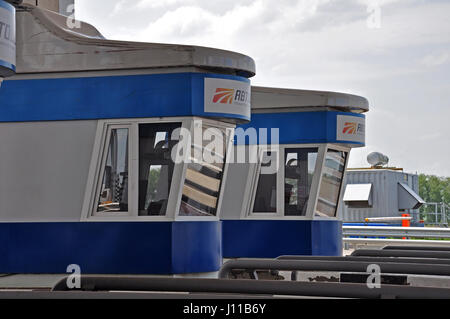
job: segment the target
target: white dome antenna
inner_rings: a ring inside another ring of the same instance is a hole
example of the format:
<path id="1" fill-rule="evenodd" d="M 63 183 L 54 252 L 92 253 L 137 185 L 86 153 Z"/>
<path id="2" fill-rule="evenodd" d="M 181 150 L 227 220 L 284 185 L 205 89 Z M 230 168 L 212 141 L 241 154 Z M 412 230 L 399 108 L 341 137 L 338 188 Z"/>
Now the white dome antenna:
<path id="1" fill-rule="evenodd" d="M 368 163 L 373 167 L 378 166 L 383 166 L 388 164 L 389 160 L 389 158 L 385 155 L 379 152 L 373 152 L 369 154 L 368 153 L 367 159 Z"/>

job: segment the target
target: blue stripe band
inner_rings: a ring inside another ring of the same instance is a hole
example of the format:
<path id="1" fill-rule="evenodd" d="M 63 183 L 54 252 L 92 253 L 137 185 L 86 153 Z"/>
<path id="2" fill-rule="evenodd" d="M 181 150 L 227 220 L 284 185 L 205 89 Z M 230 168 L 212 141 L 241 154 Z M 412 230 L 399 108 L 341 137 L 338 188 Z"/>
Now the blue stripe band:
<path id="1" fill-rule="evenodd" d="M 0 99 L 2 103 L 0 110 L 0 122 L 101 119 L 192 116 L 215 117 L 233 119 L 240 123 L 249 121 L 249 117 L 240 114 L 222 113 L 205 113 L 204 78 L 220 78 L 250 83 L 247 78 L 227 75 L 198 73 L 177 73 L 175 74 L 162 74 L 72 78 L 21 80 L 6 80 L 0 92 Z"/>
<path id="2" fill-rule="evenodd" d="M 320 112 L 264 113 L 251 114 L 251 122 L 237 127 L 246 130 L 249 128 L 255 128 L 258 134 L 257 144 L 273 144 L 277 142 L 271 134 L 271 128 L 278 129 L 280 144 L 297 144 L 320 143 L 330 143 L 349 144 L 357 146 L 363 146 L 366 144 L 362 142 L 339 140 L 337 138 L 337 123 L 338 115 L 350 116 L 365 119 L 365 115 L 345 112 L 325 111 Z M 247 138 L 244 142 L 235 138 L 235 144 L 255 144 Z M 260 140 L 261 132 L 267 132 L 267 141 Z M 262 129 L 268 129 L 265 131 L 259 131 Z"/>

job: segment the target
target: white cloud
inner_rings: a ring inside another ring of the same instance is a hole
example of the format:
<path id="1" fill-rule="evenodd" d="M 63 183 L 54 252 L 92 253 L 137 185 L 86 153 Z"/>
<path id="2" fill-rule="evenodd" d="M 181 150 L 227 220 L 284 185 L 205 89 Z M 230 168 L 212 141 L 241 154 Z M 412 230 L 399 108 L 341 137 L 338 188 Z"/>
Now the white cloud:
<path id="1" fill-rule="evenodd" d="M 436 53 L 430 54 L 426 56 L 422 59 L 422 62 L 425 66 L 429 67 L 433 67 L 442 65 L 447 63 L 450 62 L 450 53 L 448 52 L 443 52 L 439 53 Z"/>
<path id="2" fill-rule="evenodd" d="M 196 7 L 181 7 L 166 13 L 160 18 L 154 22 L 139 35 L 143 40 L 146 38 L 150 38 L 154 41 L 160 42 L 169 37 L 173 37 L 184 38 L 201 34 L 211 34 L 211 28 L 215 18 L 215 16 L 202 8 Z"/>
<path id="3" fill-rule="evenodd" d="M 179 43 L 198 44 L 208 46 L 216 46 L 233 49 L 237 42 L 243 38 L 255 36 L 259 38 L 269 36 L 273 38 L 282 35 L 285 29 L 293 28 L 297 24 L 307 18 L 313 16 L 318 6 L 323 3 L 329 2 L 329 0 L 312 0 L 295 2 L 286 0 L 277 2 L 276 6 L 271 0 L 258 0 L 247 4 L 237 4 L 227 11 L 216 13 L 199 6 L 189 5 L 183 5 L 167 11 L 155 21 L 151 21 L 147 27 L 134 36 L 134 40 Z M 252 35 L 252 31 L 263 32 L 259 35 Z M 166 5 L 173 4 L 177 0 L 171 0 Z M 163 1 L 157 1 L 156 5 L 160 6 Z"/>
<path id="4" fill-rule="evenodd" d="M 140 0 L 137 4 L 136 6 L 141 9 L 162 7 L 171 5 L 182 4 L 186 5 L 187 3 L 192 4 L 190 3 L 195 3 L 195 1 L 183 0 Z"/>
<path id="5" fill-rule="evenodd" d="M 374 3 L 370 0 L 145 0 L 138 1 L 120 0 L 77 0 L 77 15 L 97 26 L 104 35 L 110 38 L 140 41 L 202 45 L 241 52 L 255 59 L 258 73 L 252 80 L 254 84 L 270 86 L 340 91 L 364 95 L 369 99 L 371 110 L 367 115 L 367 147 L 353 151 L 350 162 L 361 165 L 365 164 L 365 157 L 371 150 L 384 152 L 396 163 L 411 171 L 415 170 L 450 176 L 450 168 L 447 163 L 450 156 L 449 138 L 450 98 L 448 93 L 450 68 L 450 21 L 448 17 L 450 2 L 438 0 L 373 0 L 380 4 L 381 29 L 371 29 L 367 28 L 368 5 Z"/>

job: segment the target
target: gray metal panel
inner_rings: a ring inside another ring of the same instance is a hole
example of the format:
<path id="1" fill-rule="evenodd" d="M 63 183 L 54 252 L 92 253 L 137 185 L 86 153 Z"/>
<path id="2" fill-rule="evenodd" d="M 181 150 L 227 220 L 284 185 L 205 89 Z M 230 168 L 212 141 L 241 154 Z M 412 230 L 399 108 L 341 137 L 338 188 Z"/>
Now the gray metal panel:
<path id="1" fill-rule="evenodd" d="M 81 211 L 97 125 L 97 121 L 76 121 L 64 122 L 59 122 L 0 123 L 0 222 L 57 221 L 79 221 L 81 217 Z"/>
<path id="2" fill-rule="evenodd" d="M 347 205 L 351 206 L 358 205 L 362 205 L 365 207 L 372 207 L 372 183 L 367 184 L 346 184 L 346 188 L 345 188 L 343 200 Z"/>
<path id="3" fill-rule="evenodd" d="M 375 211 L 379 209 L 384 212 L 384 207 L 380 208 L 380 197 L 385 197 L 386 195 L 384 184 L 384 178 L 379 174 L 375 174 L 371 171 L 362 171 L 357 173 L 356 175 L 354 171 L 346 171 L 346 184 L 372 184 L 372 207 L 362 208 L 354 209 L 356 208 L 349 208 L 345 203 L 340 206 L 340 216 L 344 221 L 359 222 L 364 221 L 364 218 L 368 217 L 379 216 L 374 214 Z"/>
<path id="4" fill-rule="evenodd" d="M 403 183 L 398 183 L 398 205 L 399 209 L 416 209 L 425 203 L 425 201 L 410 187 L 407 184 Z"/>
<path id="5" fill-rule="evenodd" d="M 418 175 L 407 173 L 400 171 L 385 169 L 364 169 L 360 170 L 348 170 L 346 173 L 346 179 L 345 184 L 355 184 L 372 183 L 372 208 L 350 208 L 344 204 L 340 205 L 338 216 L 345 222 L 363 222 L 366 217 L 388 217 L 399 216 L 403 213 L 398 210 L 398 194 L 397 187 L 400 182 L 406 183 L 416 192 L 418 192 Z M 407 213 L 415 212 L 412 210 Z"/>

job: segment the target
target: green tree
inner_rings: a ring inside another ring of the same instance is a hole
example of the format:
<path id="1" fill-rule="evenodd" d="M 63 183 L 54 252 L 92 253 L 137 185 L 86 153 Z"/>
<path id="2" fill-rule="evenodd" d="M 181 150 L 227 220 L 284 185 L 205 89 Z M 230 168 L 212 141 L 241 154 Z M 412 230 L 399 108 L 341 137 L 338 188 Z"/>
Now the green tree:
<path id="1" fill-rule="evenodd" d="M 434 175 L 430 175 L 420 174 L 419 177 L 419 195 L 427 202 L 441 202 L 450 203 L 450 178 L 446 177 L 439 177 Z"/>
<path id="2" fill-rule="evenodd" d="M 419 174 L 419 195 L 428 203 L 439 203 L 443 202 L 450 205 L 450 178 L 446 177 L 440 177 L 431 175 Z M 442 213 L 442 205 L 425 205 L 420 208 L 421 218 L 425 220 L 426 223 L 433 223 L 438 222 L 443 217 L 439 214 Z M 447 219 L 449 219 L 450 215 L 447 214 Z M 437 212 L 437 215 L 433 214 Z"/>

